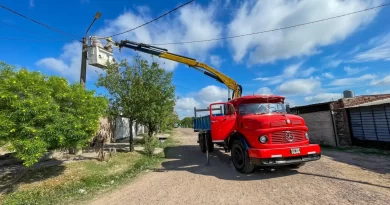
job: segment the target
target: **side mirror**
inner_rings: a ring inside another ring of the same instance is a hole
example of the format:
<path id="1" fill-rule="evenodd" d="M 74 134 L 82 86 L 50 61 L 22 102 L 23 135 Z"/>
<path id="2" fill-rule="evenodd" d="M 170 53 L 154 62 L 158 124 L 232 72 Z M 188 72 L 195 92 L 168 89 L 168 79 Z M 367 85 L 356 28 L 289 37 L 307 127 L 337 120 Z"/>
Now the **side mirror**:
<path id="1" fill-rule="evenodd" d="M 287 113 L 291 113 L 290 106 L 287 102 L 286 104 L 286 111 Z"/>

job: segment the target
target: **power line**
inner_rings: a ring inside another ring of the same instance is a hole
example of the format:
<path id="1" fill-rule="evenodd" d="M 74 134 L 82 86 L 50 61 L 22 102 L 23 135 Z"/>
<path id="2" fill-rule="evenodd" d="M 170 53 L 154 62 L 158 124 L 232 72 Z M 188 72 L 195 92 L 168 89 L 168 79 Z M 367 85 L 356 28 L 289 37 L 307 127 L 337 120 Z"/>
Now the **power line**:
<path id="1" fill-rule="evenodd" d="M 40 36 L 44 36 L 42 34 L 38 33 L 25 29 L 23 29 L 11 24 L 9 24 L 3 21 L 0 21 L 0 23 L 1 23 L 8 26 L 20 31 L 25 32 L 29 32 L 27 33 Z M 44 38 L 54 38 L 56 37 L 48 36 L 46 37 Z"/>
<path id="2" fill-rule="evenodd" d="M 19 38 L 14 38 L 0 37 L 0 40 L 18 41 L 23 41 L 38 42 L 69 42 L 69 40 L 59 39 L 45 40 L 35 39 Z M 78 42 L 80 42 L 79 40 Z"/>
<path id="3" fill-rule="evenodd" d="M 121 35 L 125 33 L 130 32 L 141 27 L 151 23 L 158 20 L 159 19 L 175 11 L 176 10 L 180 9 L 180 8 L 185 6 L 189 4 L 195 0 L 191 0 L 186 3 L 179 6 L 156 18 L 143 24 L 131 29 L 117 34 L 111 35 L 111 37 Z"/>
<path id="4" fill-rule="evenodd" d="M 0 7 L 10 12 L 22 17 L 40 25 L 49 29 L 58 33 L 79 39 L 79 37 L 75 35 L 68 33 L 52 27 L 40 22 L 26 16 L 5 6 L 0 4 Z"/>
<path id="5" fill-rule="evenodd" d="M 266 30 L 252 33 L 238 35 L 225 37 L 211 39 L 197 40 L 192 41 L 174 42 L 168 43 L 150 44 L 153 45 L 165 45 L 184 44 L 195 43 L 204 42 L 215 41 L 220 40 L 229 39 L 247 36 L 271 32 L 288 29 L 307 25 L 329 20 L 347 16 L 375 9 L 383 7 L 388 6 L 390 5 L 390 3 L 386 3 L 386 4 L 379 5 L 374 7 L 371 7 L 366 9 L 340 15 L 327 18 L 309 22 L 279 28 L 270 30 Z"/>

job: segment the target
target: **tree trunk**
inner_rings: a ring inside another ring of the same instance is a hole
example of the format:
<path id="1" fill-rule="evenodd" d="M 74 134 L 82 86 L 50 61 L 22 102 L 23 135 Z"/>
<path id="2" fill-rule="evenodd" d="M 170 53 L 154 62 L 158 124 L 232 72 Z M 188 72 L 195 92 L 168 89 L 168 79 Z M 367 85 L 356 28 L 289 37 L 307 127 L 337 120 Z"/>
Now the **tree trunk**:
<path id="1" fill-rule="evenodd" d="M 130 152 L 133 152 L 134 151 L 134 147 L 133 134 L 133 119 L 129 119 L 130 135 L 129 140 L 129 144 Z"/>
<path id="2" fill-rule="evenodd" d="M 152 128 L 152 124 L 150 123 L 148 123 L 148 136 L 151 137 L 152 137 L 154 129 Z"/>

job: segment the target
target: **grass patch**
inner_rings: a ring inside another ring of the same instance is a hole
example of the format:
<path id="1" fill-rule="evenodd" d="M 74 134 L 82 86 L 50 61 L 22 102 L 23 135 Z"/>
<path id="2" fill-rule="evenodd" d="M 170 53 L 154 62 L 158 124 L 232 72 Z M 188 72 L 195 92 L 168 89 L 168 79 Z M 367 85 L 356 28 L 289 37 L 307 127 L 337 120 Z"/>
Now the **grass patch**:
<path id="1" fill-rule="evenodd" d="M 172 147 L 177 145 L 178 143 L 178 141 L 174 140 L 175 139 L 171 136 L 170 136 L 163 142 L 158 143 L 158 146 L 157 147 L 165 149 L 167 147 Z"/>
<path id="2" fill-rule="evenodd" d="M 15 188 L 13 192 L 3 197 L 3 204 L 69 204 L 72 202 L 89 199 L 94 196 L 100 191 L 105 191 L 130 180 L 143 171 L 147 169 L 152 169 L 162 160 L 161 156 L 149 157 L 134 152 L 132 153 L 117 153 L 107 162 L 98 162 L 93 160 L 77 162 L 69 164 L 38 169 L 27 172 L 23 179 L 21 179 L 24 183 Z M 44 175 L 50 175 L 54 172 L 58 172 L 62 170 L 62 173 L 54 177 L 47 177 Z"/>
<path id="3" fill-rule="evenodd" d="M 326 150 L 335 151 L 339 151 L 351 153 L 358 153 L 374 155 L 386 156 L 390 156 L 390 150 L 384 150 L 372 148 L 358 147 L 354 146 L 344 147 L 336 147 L 325 145 L 321 145 L 321 149 Z"/>

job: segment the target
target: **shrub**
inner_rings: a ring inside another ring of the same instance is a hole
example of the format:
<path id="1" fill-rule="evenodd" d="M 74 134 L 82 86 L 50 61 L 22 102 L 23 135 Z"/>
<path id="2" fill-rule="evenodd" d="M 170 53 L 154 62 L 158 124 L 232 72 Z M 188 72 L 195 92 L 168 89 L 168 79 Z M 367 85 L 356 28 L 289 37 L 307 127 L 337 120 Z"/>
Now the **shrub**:
<path id="1" fill-rule="evenodd" d="M 152 137 L 145 135 L 144 138 L 144 151 L 147 156 L 152 156 L 156 147 L 157 147 L 159 142 L 157 138 L 153 137 Z"/>
<path id="2" fill-rule="evenodd" d="M 52 149 L 74 147 L 81 147 L 87 145 L 88 140 L 92 138 L 98 129 L 99 117 L 101 117 L 107 108 L 107 100 L 101 97 L 95 96 L 94 92 L 85 90 L 79 85 L 69 85 L 65 79 L 60 77 L 48 77 L 38 72 L 31 72 L 25 69 L 16 70 L 12 67 L 0 61 L 0 144 L 9 144 L 8 149 L 16 152 L 16 156 L 23 161 L 25 166 L 30 166 L 34 164 L 44 155 L 47 150 Z"/>

